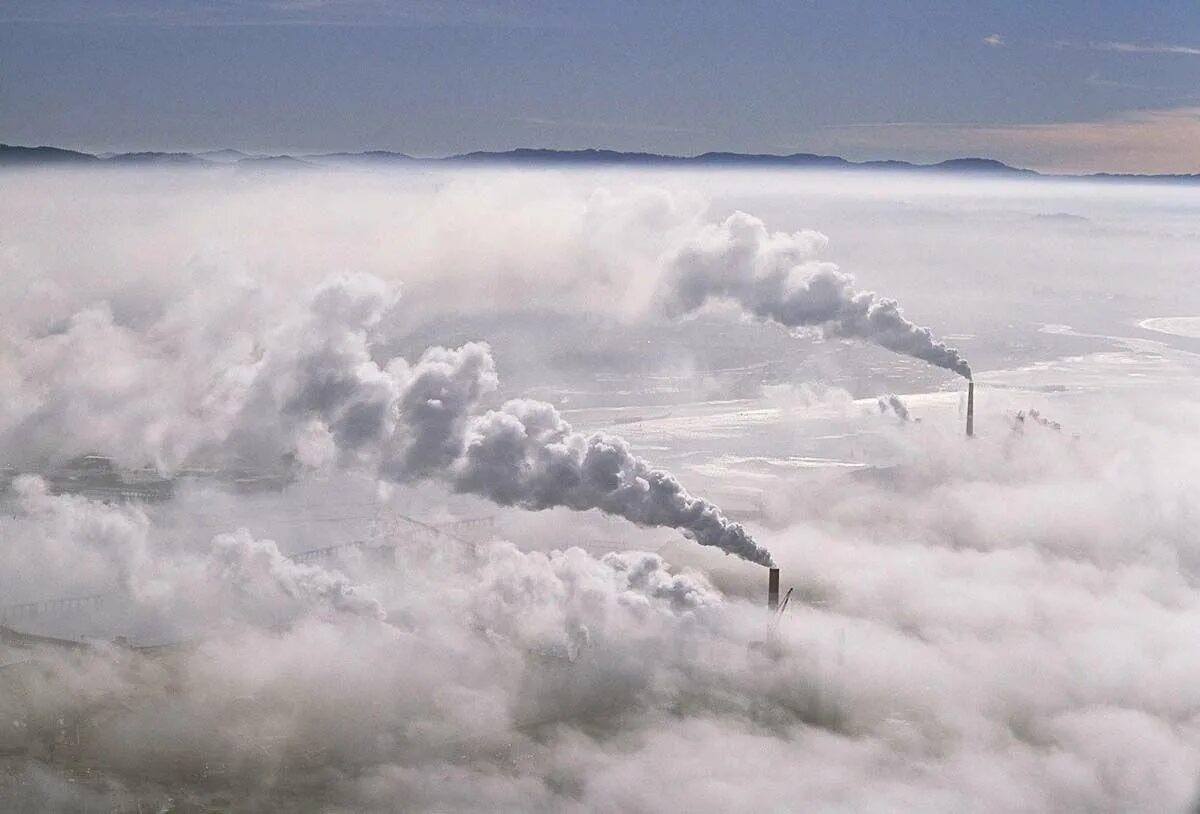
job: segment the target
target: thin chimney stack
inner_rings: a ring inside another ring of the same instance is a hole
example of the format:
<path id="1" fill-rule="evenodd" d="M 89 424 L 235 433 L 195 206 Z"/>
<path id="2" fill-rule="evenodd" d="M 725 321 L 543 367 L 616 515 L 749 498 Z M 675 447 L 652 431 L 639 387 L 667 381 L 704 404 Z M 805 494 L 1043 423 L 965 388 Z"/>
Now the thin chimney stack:
<path id="1" fill-rule="evenodd" d="M 973 380 L 968 380 L 968 392 L 966 422 L 966 435 L 973 438 L 974 412 L 974 384 Z"/>
<path id="2" fill-rule="evenodd" d="M 769 568 L 768 589 L 768 609 L 773 613 L 777 611 L 779 607 L 780 597 L 780 569 L 775 567 Z"/>

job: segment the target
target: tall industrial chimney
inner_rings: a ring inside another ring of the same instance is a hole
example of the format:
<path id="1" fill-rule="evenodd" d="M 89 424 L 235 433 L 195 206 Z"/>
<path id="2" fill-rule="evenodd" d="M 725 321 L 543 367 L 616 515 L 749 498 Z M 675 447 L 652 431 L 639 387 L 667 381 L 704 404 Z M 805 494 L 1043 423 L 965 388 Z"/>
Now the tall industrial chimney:
<path id="1" fill-rule="evenodd" d="M 967 414 L 966 417 L 966 434 L 969 438 L 973 436 L 973 432 L 974 394 L 974 381 L 969 379 L 968 386 Z"/>
<path id="2" fill-rule="evenodd" d="M 780 586 L 780 569 L 775 567 L 769 568 L 768 589 L 768 610 L 775 613 L 779 608 Z"/>

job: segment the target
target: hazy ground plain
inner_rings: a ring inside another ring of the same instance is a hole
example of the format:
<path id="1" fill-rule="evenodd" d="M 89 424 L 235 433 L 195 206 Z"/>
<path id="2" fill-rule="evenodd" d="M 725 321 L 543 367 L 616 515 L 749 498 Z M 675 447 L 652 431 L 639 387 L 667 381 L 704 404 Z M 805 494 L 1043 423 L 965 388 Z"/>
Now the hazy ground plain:
<path id="1" fill-rule="evenodd" d="M 1184 811 L 1195 805 L 1200 774 L 1200 549 L 1195 524 L 1200 483 L 1200 293 L 1200 187 L 885 173 L 488 170 L 257 170 L 6 171 L 0 210 L 0 451 L 11 470 L 45 474 L 87 452 L 178 477 L 171 500 L 141 505 L 56 495 L 37 479 L 15 479 L 0 522 L 1 604 L 111 592 L 119 596 L 92 613 L 39 617 L 25 632 L 181 646 L 165 654 L 111 647 L 38 655 L 48 677 L 34 702 L 9 699 L 8 718 L 61 708 L 87 722 L 85 758 L 4 757 L 0 801 L 11 810 L 138 810 L 136 806 L 205 806 L 213 810 Z M 378 364 L 480 339 L 490 344 L 499 384 L 481 403 L 533 397 L 554 405 L 576 430 L 622 435 L 642 457 L 724 508 L 772 552 L 795 596 L 766 647 L 765 570 L 663 530 L 591 512 L 524 511 L 453 493 L 435 479 L 383 483 L 356 457 L 330 454 L 319 428 L 291 427 L 292 481 L 282 488 L 238 489 L 208 472 L 278 470 L 274 425 L 236 423 L 240 369 L 264 357 L 329 278 L 345 273 L 389 291 L 380 314 L 339 313 Z M 795 334 L 720 305 L 677 319 L 659 307 L 670 260 L 738 210 L 776 234 L 815 230 L 813 258 L 835 263 L 963 352 L 976 373 L 976 439 L 963 438 L 964 378 L 867 344 Z M 379 535 L 401 538 L 394 570 L 357 554 L 297 570 L 273 552 L 292 553 Z M 396 523 L 393 512 L 433 524 L 489 515 L 495 524 L 461 544 Z M 896 393 L 914 421 L 878 403 Z"/>

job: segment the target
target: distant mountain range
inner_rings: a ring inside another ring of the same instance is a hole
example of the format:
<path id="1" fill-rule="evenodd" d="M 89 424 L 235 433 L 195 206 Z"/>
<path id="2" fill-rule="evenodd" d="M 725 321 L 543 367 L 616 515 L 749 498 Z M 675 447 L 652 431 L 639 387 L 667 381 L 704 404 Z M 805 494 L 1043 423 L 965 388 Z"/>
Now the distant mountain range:
<path id="1" fill-rule="evenodd" d="M 1151 175 L 1100 173 L 1081 176 L 1054 175 L 1011 166 L 992 159 L 967 157 L 927 165 L 895 160 L 853 162 L 837 156 L 798 153 L 783 155 L 709 152 L 691 157 L 598 149 L 566 150 L 521 148 L 500 152 L 479 151 L 439 158 L 419 158 L 391 151 L 344 152 L 292 155 L 249 154 L 229 149 L 193 153 L 179 152 L 141 152 L 98 155 L 53 147 L 28 147 L 0 144 L 0 166 L 103 166 L 107 165 L 228 166 L 255 168 L 332 166 L 336 167 L 449 165 L 606 166 L 658 167 L 774 168 L 860 170 L 1051 178 L 1085 178 L 1111 181 L 1200 182 L 1200 173 Z"/>

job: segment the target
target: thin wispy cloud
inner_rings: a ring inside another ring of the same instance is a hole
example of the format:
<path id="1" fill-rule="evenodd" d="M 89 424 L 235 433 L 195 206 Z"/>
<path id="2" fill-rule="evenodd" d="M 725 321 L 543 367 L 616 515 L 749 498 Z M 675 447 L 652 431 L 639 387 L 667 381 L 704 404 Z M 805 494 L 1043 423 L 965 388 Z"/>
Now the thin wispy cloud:
<path id="1" fill-rule="evenodd" d="M 1089 47 L 1096 50 L 1124 53 L 1162 54 L 1200 56 L 1200 46 L 1191 45 L 1155 43 L 1149 44 L 1113 41 L 1109 42 L 1090 43 Z"/>
<path id="2" fill-rule="evenodd" d="M 986 45 L 992 47 L 1002 47 L 1008 44 L 1006 40 L 1001 34 L 993 33 L 983 37 L 982 42 Z"/>
<path id="3" fill-rule="evenodd" d="M 1149 85 L 1105 78 L 1097 73 L 1088 76 L 1084 81 L 1088 84 L 1097 87 L 1128 89 L 1160 91 L 1165 91 L 1170 89 L 1162 86 Z"/>

